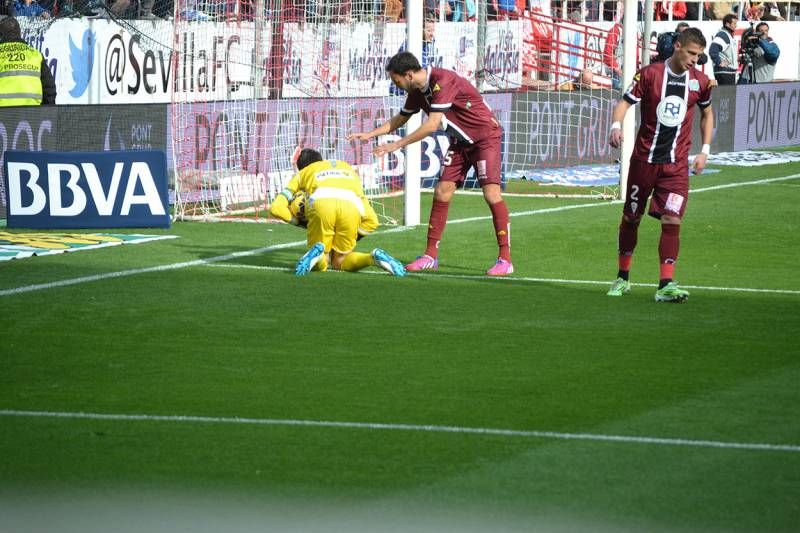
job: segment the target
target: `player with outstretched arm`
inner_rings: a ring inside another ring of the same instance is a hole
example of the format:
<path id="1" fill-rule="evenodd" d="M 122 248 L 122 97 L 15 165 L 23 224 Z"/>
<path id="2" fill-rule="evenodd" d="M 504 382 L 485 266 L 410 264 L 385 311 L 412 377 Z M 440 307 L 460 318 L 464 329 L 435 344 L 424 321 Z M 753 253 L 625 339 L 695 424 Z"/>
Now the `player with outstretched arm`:
<path id="1" fill-rule="evenodd" d="M 408 52 L 400 52 L 389 60 L 386 69 L 395 85 L 408 94 L 401 112 L 370 132 L 353 133 L 348 138 L 364 141 L 393 132 L 404 125 L 412 115 L 423 109 L 429 116 L 419 128 L 394 142 L 379 145 L 373 149 L 374 155 L 381 157 L 442 130 L 449 136 L 450 146 L 444 157 L 443 170 L 435 187 L 433 203 L 430 214 L 425 253 L 405 267 L 410 271 L 434 270 L 438 268 L 439 245 L 445 228 L 450 202 L 457 187 L 462 185 L 470 168 L 474 168 L 485 199 L 491 211 L 499 251 L 497 261 L 485 274 L 492 276 L 505 276 L 513 273 L 510 250 L 510 226 L 508 209 L 502 197 L 501 184 L 501 142 L 503 130 L 481 95 L 469 81 L 451 70 L 429 66 L 423 69 L 415 56 Z"/>
<path id="2" fill-rule="evenodd" d="M 635 141 L 629 168 L 625 201 L 618 236 L 618 276 L 607 294 L 611 296 L 621 296 L 631 290 L 629 275 L 633 253 L 636 246 L 640 221 L 650 198 L 649 214 L 661 221 L 661 234 L 659 243 L 660 279 L 655 301 L 680 303 L 688 300 L 689 292 L 678 287 L 672 277 L 678 256 L 681 222 L 687 205 L 689 186 L 689 155 L 694 108 L 699 106 L 701 113 L 702 150 L 694 159 L 693 172 L 698 175 L 705 167 L 710 150 L 713 130 L 713 117 L 711 105 L 711 83 L 706 75 L 694 67 L 707 44 L 703 34 L 695 27 L 683 31 L 675 40 L 673 54 L 667 61 L 646 66 L 635 75 L 632 83 L 613 110 L 609 142 L 612 147 L 619 148 L 622 141 L 621 121 L 631 106 L 641 103 L 641 122 Z"/>

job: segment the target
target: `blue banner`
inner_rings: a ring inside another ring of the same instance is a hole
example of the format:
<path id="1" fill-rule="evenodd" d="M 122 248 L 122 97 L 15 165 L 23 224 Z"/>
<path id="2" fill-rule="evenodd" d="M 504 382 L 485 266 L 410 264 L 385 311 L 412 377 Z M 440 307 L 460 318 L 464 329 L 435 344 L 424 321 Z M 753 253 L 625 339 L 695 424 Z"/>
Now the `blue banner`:
<path id="1" fill-rule="evenodd" d="M 7 151 L 3 166 L 8 228 L 39 228 L 44 229 L 69 228 L 170 227 L 168 204 L 166 152 L 157 150 L 138 151 L 63 152 Z"/>

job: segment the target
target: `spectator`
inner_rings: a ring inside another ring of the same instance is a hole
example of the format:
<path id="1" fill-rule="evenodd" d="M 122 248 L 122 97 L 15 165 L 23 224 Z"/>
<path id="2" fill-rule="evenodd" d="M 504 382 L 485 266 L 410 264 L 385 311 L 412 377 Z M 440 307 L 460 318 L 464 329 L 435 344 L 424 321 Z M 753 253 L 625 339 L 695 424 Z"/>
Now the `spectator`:
<path id="1" fill-rule="evenodd" d="M 0 0 L 0 15 L 3 15 L 11 17 L 16 17 L 16 11 L 15 4 L 13 0 Z"/>
<path id="2" fill-rule="evenodd" d="M 616 22 L 607 35 L 603 53 L 603 61 L 609 76 L 612 81 L 612 88 L 617 89 L 621 89 L 623 43 L 622 34 L 623 28 L 621 23 Z"/>
<path id="3" fill-rule="evenodd" d="M 562 83 L 555 88 L 558 90 L 586 90 L 607 88 L 609 86 L 604 86 L 595 82 L 594 73 L 591 68 L 586 67 L 582 70 L 575 79 Z"/>
<path id="4" fill-rule="evenodd" d="M 476 0 L 449 0 L 451 12 L 448 18 L 449 21 L 456 22 L 474 21 L 477 14 Z"/>
<path id="5" fill-rule="evenodd" d="M 764 8 L 763 4 L 754 4 L 745 10 L 746 16 L 746 20 L 753 22 L 756 22 L 761 20 L 764 14 Z"/>
<path id="6" fill-rule="evenodd" d="M 771 2 L 765 2 L 762 4 L 764 8 L 761 18 L 762 21 L 784 21 L 788 20 L 787 13 L 787 7 L 785 3 Z"/>
<path id="7" fill-rule="evenodd" d="M 743 34 L 742 51 L 743 62 L 746 60 L 739 83 L 767 83 L 773 81 L 775 66 L 780 55 L 779 47 L 769 36 L 769 27 L 766 22 L 762 22 L 755 26 L 756 36 L 748 30 Z"/>
<path id="8" fill-rule="evenodd" d="M 403 4 L 402 0 L 386 0 L 384 14 L 388 22 L 398 22 L 403 16 Z"/>
<path id="9" fill-rule="evenodd" d="M 427 18 L 430 17 L 439 21 L 443 14 L 445 19 L 450 16 L 452 12 L 452 9 L 448 1 L 444 3 L 444 9 L 440 14 L 440 0 L 424 0 L 423 9 L 423 16 Z"/>
<path id="10" fill-rule="evenodd" d="M 723 27 L 714 37 L 710 46 L 709 55 L 713 64 L 714 76 L 719 85 L 735 85 L 738 68 L 738 55 L 737 44 L 733 37 L 737 26 L 738 20 L 735 14 L 729 13 L 723 19 Z"/>
<path id="11" fill-rule="evenodd" d="M 687 10 L 687 6 L 685 2 L 683 2 L 668 0 L 670 1 L 662 1 L 657 3 L 654 10 L 654 15 L 656 20 L 683 20 L 686 18 Z M 671 3 L 672 15 L 672 19 L 669 18 L 670 5 Z"/>
<path id="12" fill-rule="evenodd" d="M 422 67 L 433 66 L 441 66 L 436 64 L 435 29 L 435 20 L 431 18 L 427 18 L 424 23 L 423 30 L 423 37 L 421 63 Z M 402 95 L 406 93 L 392 82 L 389 89 L 390 95 Z M 401 52 L 407 50 L 407 42 L 405 41 L 398 51 Z"/>
<path id="13" fill-rule="evenodd" d="M 680 33 L 684 31 L 690 27 L 687 22 L 679 22 L 674 32 L 664 32 L 658 36 L 657 45 L 657 52 L 656 56 L 652 58 L 652 62 L 664 62 L 672 56 L 674 49 L 674 43 Z M 705 53 L 701 53 L 696 62 L 697 65 L 703 65 L 708 62 L 708 57 Z"/>
<path id="14" fill-rule="evenodd" d="M 713 20 L 722 20 L 727 15 L 732 13 L 733 7 L 733 2 L 711 2 L 710 7 L 711 15 Z"/>
<path id="15" fill-rule="evenodd" d="M 50 17 L 50 12 L 43 7 L 35 0 L 17 0 L 14 5 L 16 13 L 16 16 L 35 17 L 46 19 Z"/>
<path id="16" fill-rule="evenodd" d="M 519 0 L 488 0 L 487 15 L 489 19 L 504 20 L 518 18 L 524 11 L 526 6 L 526 2 Z"/>
<path id="17" fill-rule="evenodd" d="M 8 17 L 0 21 L 0 71 L 4 72 L 0 79 L 0 106 L 19 106 L 50 105 L 55 104 L 57 91 L 54 78 L 46 63 L 44 58 L 40 52 L 27 44 L 22 38 L 20 25 L 16 18 Z"/>

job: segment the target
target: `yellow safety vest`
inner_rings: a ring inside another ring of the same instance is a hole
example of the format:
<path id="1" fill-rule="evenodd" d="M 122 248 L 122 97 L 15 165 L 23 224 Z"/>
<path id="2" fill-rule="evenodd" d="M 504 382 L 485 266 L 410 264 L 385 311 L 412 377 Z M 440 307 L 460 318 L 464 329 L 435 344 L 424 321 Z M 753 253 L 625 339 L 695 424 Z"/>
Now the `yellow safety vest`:
<path id="1" fill-rule="evenodd" d="M 0 44 L 0 107 L 9 106 L 41 105 L 42 100 L 41 67 L 43 58 L 42 54 L 35 49 L 22 42 L 9 42 Z"/>

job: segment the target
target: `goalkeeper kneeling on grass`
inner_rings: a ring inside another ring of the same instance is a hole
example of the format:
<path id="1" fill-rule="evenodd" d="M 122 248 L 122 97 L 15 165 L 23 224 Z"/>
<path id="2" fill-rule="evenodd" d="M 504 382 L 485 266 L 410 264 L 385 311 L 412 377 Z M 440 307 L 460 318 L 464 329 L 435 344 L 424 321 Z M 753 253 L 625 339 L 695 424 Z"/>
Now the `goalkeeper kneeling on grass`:
<path id="1" fill-rule="evenodd" d="M 332 268 L 347 271 L 357 271 L 370 266 L 378 266 L 396 276 L 404 276 L 406 272 L 403 265 L 382 249 L 376 247 L 371 253 L 355 252 L 356 241 L 378 228 L 377 216 L 369 201 L 364 194 L 360 178 L 350 165 L 340 160 L 324 160 L 318 151 L 306 148 L 300 152 L 296 163 L 298 171 L 271 205 L 270 212 L 273 216 L 296 225 L 306 225 L 308 250 L 297 263 L 295 270 L 296 275 L 301 276 L 312 270 L 325 271 L 328 267 L 329 257 Z"/>

